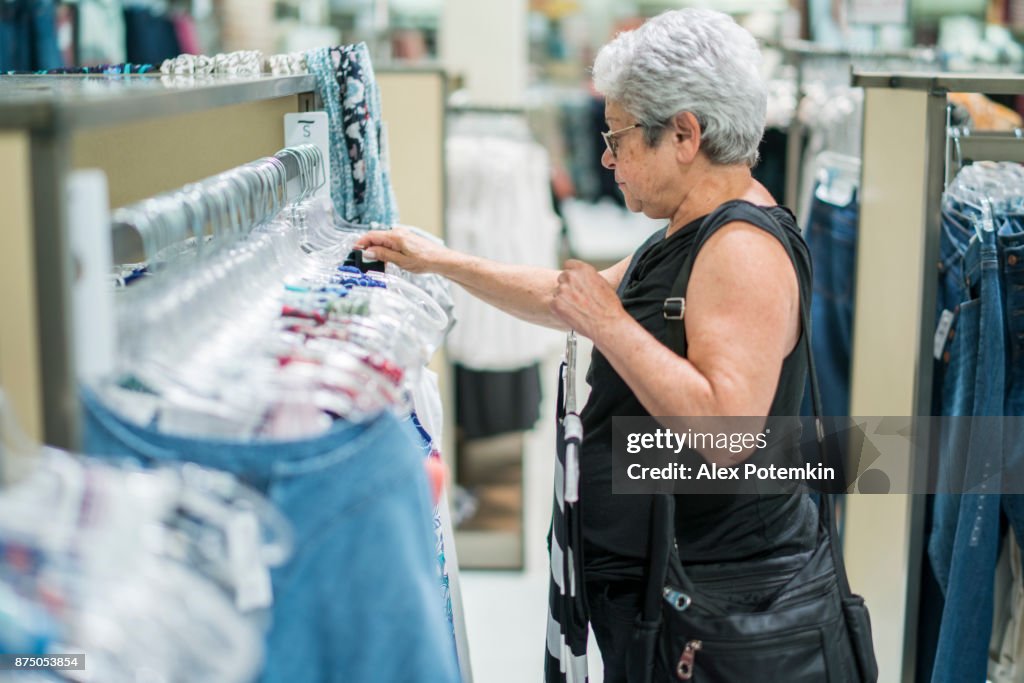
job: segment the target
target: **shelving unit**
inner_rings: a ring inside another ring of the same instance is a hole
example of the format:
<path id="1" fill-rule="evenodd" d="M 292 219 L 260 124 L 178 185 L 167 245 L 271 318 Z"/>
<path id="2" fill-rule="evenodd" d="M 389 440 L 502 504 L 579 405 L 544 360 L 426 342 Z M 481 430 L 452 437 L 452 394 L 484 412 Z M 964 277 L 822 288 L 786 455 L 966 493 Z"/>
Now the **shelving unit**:
<path id="1" fill-rule="evenodd" d="M 25 76 L 0 78 L 0 264 L 0 319 L 0 382 L 24 430 L 33 440 L 73 451 L 80 443 L 76 380 L 72 295 L 77 270 L 69 238 L 76 225 L 67 201 L 68 177 L 78 169 L 99 169 L 107 176 L 110 207 L 126 205 L 273 154 L 284 146 L 283 115 L 320 109 L 314 76 L 250 77 L 209 76 L 192 78 L 151 75 L 113 76 Z M 446 79 L 441 69 L 376 69 L 389 145 L 390 170 L 403 221 L 441 235 L 445 220 L 444 152 Z M 463 680 L 471 680 L 455 547 L 446 547 Z M 433 367 L 439 374 L 447 426 L 443 452 L 453 453 L 454 425 L 449 374 L 443 354 L 436 354 Z M 445 502 L 442 519 L 446 539 L 454 538 Z"/>
<path id="2" fill-rule="evenodd" d="M 0 215 L 6 216 L 0 236 L 0 276 L 7 292 L 0 305 L 5 325 L 0 337 L 0 378 L 29 436 L 59 447 L 73 448 L 79 440 L 70 302 L 75 267 L 67 238 L 74 222 L 68 214 L 66 187 L 68 175 L 77 168 L 99 168 L 107 174 L 113 207 L 123 205 L 276 152 L 282 145 L 282 117 L 286 113 L 313 109 L 314 78 L 301 76 L 237 79 L 214 77 L 192 80 L 148 75 L 115 77 L 69 76 L 29 76 L 0 78 L 0 151 L 5 159 L 0 197 Z"/>
<path id="3" fill-rule="evenodd" d="M 78 442 L 69 294 L 74 277 L 74 265 L 67 238 L 72 225 L 65 197 L 67 175 L 75 169 L 98 168 L 108 176 L 111 206 L 119 207 L 274 153 L 283 146 L 282 116 L 316 108 L 315 80 L 312 76 L 250 77 L 207 76 L 200 78 L 133 75 L 129 76 L 25 76 L 0 78 L 0 152 L 4 159 L 0 207 L 4 228 L 0 233 L 0 280 L 8 294 L 0 302 L 0 312 L 5 322 L 0 337 L 0 379 L 30 437 L 60 447 L 73 448 Z M 441 235 L 444 223 L 443 153 L 445 81 L 441 70 L 382 70 L 377 74 L 388 125 L 394 182 L 404 219 Z"/>
<path id="4" fill-rule="evenodd" d="M 851 84 L 865 88 L 862 176 L 851 377 L 851 414 L 859 416 L 928 416 L 932 411 L 933 351 L 941 221 L 940 211 L 947 157 L 946 105 L 948 93 L 1024 94 L 1024 77 L 854 71 Z M 872 612 L 875 642 L 882 682 L 915 681 L 920 576 L 925 555 L 925 497 L 919 494 L 851 495 L 848 500 L 845 534 L 845 554 L 851 585 L 865 597 Z M 911 461 L 908 444 L 905 454 L 891 448 L 893 458 L 884 471 L 905 476 L 905 481 L 893 481 L 894 490 L 910 490 L 911 482 L 927 481 L 927 463 L 918 457 L 913 471 L 905 464 Z M 976 158 L 1021 160 L 1020 145 L 991 146 L 982 136 L 969 150 Z M 922 444 L 928 435 L 914 434 L 914 442 Z"/>

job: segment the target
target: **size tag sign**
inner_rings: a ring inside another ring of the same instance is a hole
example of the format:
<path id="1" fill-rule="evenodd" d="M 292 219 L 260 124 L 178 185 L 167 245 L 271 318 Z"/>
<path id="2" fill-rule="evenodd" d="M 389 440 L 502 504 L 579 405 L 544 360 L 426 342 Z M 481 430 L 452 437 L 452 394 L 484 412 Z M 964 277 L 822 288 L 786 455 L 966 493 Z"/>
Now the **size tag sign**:
<path id="1" fill-rule="evenodd" d="M 304 144 L 313 144 L 320 149 L 324 164 L 324 172 L 323 183 L 313 196 L 319 198 L 329 197 L 331 170 L 329 149 L 330 139 L 328 117 L 326 112 L 318 112 L 287 113 L 284 118 L 284 135 L 286 147 Z"/>
<path id="2" fill-rule="evenodd" d="M 953 312 L 947 309 L 942 311 L 937 326 L 933 342 L 933 352 L 935 360 L 941 360 L 946 341 L 953 323 L 954 317 Z"/>

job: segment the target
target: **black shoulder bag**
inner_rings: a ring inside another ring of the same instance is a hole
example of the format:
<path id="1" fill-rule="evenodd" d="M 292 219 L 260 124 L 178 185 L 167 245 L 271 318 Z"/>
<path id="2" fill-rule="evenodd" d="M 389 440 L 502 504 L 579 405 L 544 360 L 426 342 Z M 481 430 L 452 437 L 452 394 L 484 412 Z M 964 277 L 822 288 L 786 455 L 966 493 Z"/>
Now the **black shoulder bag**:
<path id="1" fill-rule="evenodd" d="M 851 592 L 841 555 L 835 526 L 833 500 L 826 492 L 819 495 L 819 543 L 805 566 L 764 604 L 742 613 L 727 613 L 705 598 L 687 575 L 675 546 L 674 495 L 654 496 L 647 590 L 628 656 L 629 683 L 664 683 L 672 680 L 723 683 L 746 683 L 750 681 L 778 681 L 788 683 L 874 683 L 878 677 L 868 612 L 862 598 Z M 697 252 L 713 231 L 730 220 L 719 210 L 707 217 L 698 230 L 692 252 L 679 275 L 664 309 L 666 318 L 680 321 L 669 328 L 669 344 L 684 356 L 686 347 L 683 319 L 686 287 Z M 818 447 L 824 456 L 825 447 L 816 374 L 809 344 L 809 303 L 801 299 L 801 320 L 817 428 Z M 796 268 L 797 262 L 786 231 L 767 211 L 772 231 L 785 247 Z"/>

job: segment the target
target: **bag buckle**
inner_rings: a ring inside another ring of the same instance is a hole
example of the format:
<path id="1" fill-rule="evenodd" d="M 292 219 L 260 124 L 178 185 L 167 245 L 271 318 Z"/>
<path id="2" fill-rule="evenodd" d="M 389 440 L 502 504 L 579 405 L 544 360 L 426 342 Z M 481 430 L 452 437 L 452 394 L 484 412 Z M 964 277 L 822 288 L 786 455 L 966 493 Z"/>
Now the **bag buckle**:
<path id="1" fill-rule="evenodd" d="M 669 320 L 683 320 L 685 309 L 685 297 L 669 297 L 664 300 L 663 307 L 663 318 Z"/>
<path id="2" fill-rule="evenodd" d="M 685 645 L 684 650 L 677 664 L 676 671 L 677 678 L 681 680 L 691 680 L 695 672 L 695 663 L 696 653 L 702 649 L 703 645 L 702 640 L 690 640 Z"/>
<path id="3" fill-rule="evenodd" d="M 670 586 L 665 586 L 662 592 L 663 598 L 678 611 L 684 611 L 690 607 L 692 600 L 690 596 Z"/>

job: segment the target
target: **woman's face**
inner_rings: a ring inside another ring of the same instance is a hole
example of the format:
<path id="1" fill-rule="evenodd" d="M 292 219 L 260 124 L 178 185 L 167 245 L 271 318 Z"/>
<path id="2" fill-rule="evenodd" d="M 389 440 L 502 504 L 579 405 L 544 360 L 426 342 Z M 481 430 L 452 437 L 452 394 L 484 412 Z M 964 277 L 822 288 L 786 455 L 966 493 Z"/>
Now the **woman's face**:
<path id="1" fill-rule="evenodd" d="M 662 143 L 650 148 L 644 140 L 644 131 L 640 128 L 631 128 L 616 135 L 611 143 L 617 152 L 614 158 L 607 148 L 600 159 L 604 167 L 614 172 L 615 181 L 622 192 L 627 206 L 631 211 L 643 213 L 651 218 L 667 218 L 672 216 L 681 201 L 679 168 L 672 145 Z M 636 119 L 615 102 L 607 101 L 605 108 L 605 116 L 609 131 L 618 131 L 637 124 Z"/>

